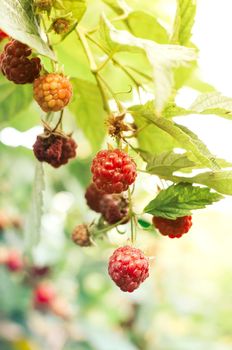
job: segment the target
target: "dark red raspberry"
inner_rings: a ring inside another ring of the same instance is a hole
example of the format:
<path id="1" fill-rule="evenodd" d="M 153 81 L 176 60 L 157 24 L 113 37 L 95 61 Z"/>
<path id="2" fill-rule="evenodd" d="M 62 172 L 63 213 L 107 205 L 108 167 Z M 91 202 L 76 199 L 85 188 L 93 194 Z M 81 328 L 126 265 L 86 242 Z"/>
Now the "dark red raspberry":
<path id="1" fill-rule="evenodd" d="M 2 41 L 4 39 L 9 37 L 5 32 L 0 29 L 0 41 Z"/>
<path id="2" fill-rule="evenodd" d="M 54 112 L 62 110 L 65 106 L 69 103 L 72 96 L 72 86 L 68 78 L 61 74 L 53 73 L 49 73 L 51 74 L 44 75 L 35 80 L 34 85 L 34 97 L 38 104 L 39 104 L 43 111 L 48 112 Z"/>
<path id="3" fill-rule="evenodd" d="M 108 270 L 109 274 L 112 279 L 121 290 L 127 292 L 132 292 L 139 287 L 139 286 L 149 275 L 149 261 L 142 252 L 141 250 L 129 246 L 125 246 L 119 248 L 115 250 L 112 256 L 110 257 L 109 262 Z"/>
<path id="4" fill-rule="evenodd" d="M 76 151 L 77 145 L 71 137 L 67 137 L 54 134 L 50 134 L 49 136 L 45 135 L 41 135 L 37 136 L 37 140 L 33 146 L 33 150 L 35 155 L 38 160 L 42 162 L 44 161 L 48 163 L 54 167 L 57 168 L 67 163 L 72 158 L 76 157 Z"/>
<path id="5" fill-rule="evenodd" d="M 107 195 L 104 195 L 101 200 L 100 205 L 101 212 L 104 219 L 110 224 L 114 224 L 122 220 L 123 218 L 122 224 L 126 224 L 129 220 L 128 215 L 129 210 L 128 201 L 124 196 L 116 194 L 110 195 L 111 194 Z"/>
<path id="6" fill-rule="evenodd" d="M 34 302 L 35 306 L 49 306 L 53 300 L 55 298 L 56 294 L 53 287 L 50 285 L 46 283 L 42 283 L 38 285 L 34 291 Z"/>
<path id="7" fill-rule="evenodd" d="M 77 226 L 76 227 L 72 234 L 72 239 L 74 243 L 82 247 L 84 247 L 91 246 L 92 244 L 90 238 L 90 233 L 87 225 L 82 224 Z"/>
<path id="8" fill-rule="evenodd" d="M 131 159 L 127 153 L 118 149 L 113 150 L 105 150 L 98 152 L 93 160 L 91 169 L 93 176 L 93 181 L 99 190 L 103 191 L 108 194 L 115 193 L 120 193 L 127 190 L 129 186 L 135 181 L 136 175 L 136 166 L 135 162 Z"/>
<path id="9" fill-rule="evenodd" d="M 39 75 L 41 68 L 40 58 L 29 58 L 32 52 L 32 50 L 26 45 L 16 40 L 12 40 L 6 44 L 2 53 L 0 57 L 1 66 L 1 70 L 8 80 L 12 81 L 16 84 L 21 84 L 32 83 Z"/>
<path id="10" fill-rule="evenodd" d="M 89 207 L 91 209 L 96 212 L 101 212 L 100 206 L 100 202 L 105 193 L 97 189 L 96 185 L 93 183 L 91 183 L 86 190 L 85 196 L 87 204 Z"/>
<path id="11" fill-rule="evenodd" d="M 165 236 L 169 236 L 171 238 L 180 238 L 181 236 L 189 231 L 192 225 L 192 216 L 188 216 L 180 217 L 174 220 L 167 219 L 160 217 L 155 217 L 154 215 L 153 219 L 153 223 L 155 227 L 159 230 L 161 234 Z"/>
<path id="12" fill-rule="evenodd" d="M 18 251 L 14 250 L 10 250 L 8 253 L 6 264 L 6 265 L 10 271 L 16 272 L 17 271 L 21 271 L 23 269 L 24 263 L 23 265 L 23 260 L 21 255 Z"/>

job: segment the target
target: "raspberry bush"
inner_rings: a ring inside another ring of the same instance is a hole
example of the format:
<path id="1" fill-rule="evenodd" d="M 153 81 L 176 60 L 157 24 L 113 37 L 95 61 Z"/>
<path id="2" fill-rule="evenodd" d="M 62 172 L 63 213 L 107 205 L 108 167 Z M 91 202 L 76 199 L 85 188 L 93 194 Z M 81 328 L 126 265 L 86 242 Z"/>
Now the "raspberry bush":
<path id="1" fill-rule="evenodd" d="M 182 0 L 178 2 L 173 28 L 161 24 L 166 17 L 156 14 L 150 4 L 146 5 L 148 9 L 130 7 L 125 2 L 102 0 L 97 12 L 92 2 L 83 1 L 36 0 L 19 2 L 16 12 L 12 0 L 3 5 L 0 15 L 0 41 L 8 36 L 9 41 L 3 42 L 0 58 L 1 78 L 4 85 L 0 109 L 2 121 L 14 127 L 20 118 L 24 121 L 22 129 L 38 126 L 40 117 L 44 133 L 38 132 L 33 141 L 32 152 L 36 166 L 35 180 L 32 192 L 32 211 L 28 215 L 34 222 L 27 227 L 28 257 L 40 240 L 40 233 L 46 218 L 46 211 L 49 206 L 44 204 L 45 198 L 52 197 L 56 191 L 61 192 L 58 211 L 68 222 L 68 236 L 77 246 L 104 250 L 111 242 L 113 232 L 126 238 L 111 256 L 109 263 L 109 275 L 122 291 L 133 292 L 148 276 L 148 259 L 135 244 L 141 245 L 142 228 L 154 233 L 156 227 L 162 235 L 172 238 L 179 238 L 191 229 L 194 210 L 201 209 L 223 198 L 223 194 L 232 196 L 232 183 L 231 164 L 214 156 L 196 134 L 180 123 L 175 122 L 174 118 L 191 114 L 213 114 L 230 119 L 232 99 L 214 91 L 200 79 L 197 68 L 197 50 L 191 40 L 192 27 L 194 22 L 195 2 L 191 0 L 183 5 Z M 190 108 L 177 105 L 177 93 L 186 85 L 196 88 L 200 86 L 198 97 Z M 53 296 L 52 292 L 43 285 L 34 290 L 36 304 L 49 304 Z M 11 253 L 6 264 L 11 271 L 23 271 L 23 263 L 17 254 Z M 90 209 L 95 212 L 84 213 L 85 223 L 73 214 L 70 202 L 81 202 L 85 197 L 86 203 L 75 208 L 77 213 Z M 139 191 L 147 187 L 151 180 L 153 185 L 145 200 Z M 75 180 L 68 183 L 68 191 L 64 179 L 67 174 L 75 174 Z M 61 199 L 69 191 L 74 199 L 67 203 Z M 0 232 L 4 234 L 7 224 L 2 217 L 0 224 Z M 59 315 L 62 302 L 55 300 L 54 309 Z M 47 192 L 46 185 L 54 181 L 54 191 Z M 75 191 L 84 186 L 81 196 Z M 206 89 L 205 94 L 201 94 L 202 84 Z M 148 248 L 143 248 L 146 254 L 151 254 Z M 50 164 L 54 169 L 47 167 L 44 163 Z M 94 22 L 89 16 L 94 13 Z M 178 154 L 175 149 L 182 149 Z M 68 165 L 57 171 L 63 165 Z"/>

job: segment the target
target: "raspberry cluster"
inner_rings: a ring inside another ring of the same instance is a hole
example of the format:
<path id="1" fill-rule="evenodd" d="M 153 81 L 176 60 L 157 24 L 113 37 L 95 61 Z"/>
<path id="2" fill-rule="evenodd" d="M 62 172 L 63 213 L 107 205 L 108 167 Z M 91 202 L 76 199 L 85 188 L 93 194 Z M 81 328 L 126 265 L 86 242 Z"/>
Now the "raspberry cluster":
<path id="1" fill-rule="evenodd" d="M 32 58 L 28 58 L 32 55 L 32 50 L 26 45 L 16 40 L 12 40 L 6 44 L 3 51 L 0 56 L 0 67 L 2 72 L 8 80 L 12 81 L 16 84 L 21 84 L 32 83 L 38 77 L 40 73 L 41 67 L 40 59 L 38 57 Z"/>
<path id="2" fill-rule="evenodd" d="M 127 292 L 132 292 L 139 287 L 139 286 L 149 275 L 149 262 L 141 250 L 129 246 L 125 246 L 119 248 L 114 251 L 113 255 L 109 258 L 108 272 L 111 278 L 122 291 Z"/>
<path id="3" fill-rule="evenodd" d="M 188 216 L 180 217 L 174 220 L 167 219 L 160 217 L 155 217 L 154 215 L 153 219 L 153 223 L 155 227 L 159 230 L 161 234 L 165 236 L 169 236 L 171 238 L 180 238 L 181 236 L 189 231 L 192 225 L 192 216 Z"/>
<path id="4" fill-rule="evenodd" d="M 34 81 L 34 97 L 38 104 L 39 104 L 43 111 L 48 112 L 54 112 L 62 110 L 69 102 L 72 96 L 72 86 L 68 78 L 61 74 L 53 73 L 49 73 L 51 74 L 44 75 L 40 77 Z"/>
<path id="5" fill-rule="evenodd" d="M 123 151 L 118 149 L 112 150 L 105 150 L 98 152 L 92 162 L 91 171 L 93 175 L 93 181 L 99 190 L 109 194 L 116 193 L 120 193 L 127 190 L 131 184 L 133 184 L 136 178 L 136 165 L 134 161 L 130 158 L 128 154 Z"/>
<path id="6" fill-rule="evenodd" d="M 74 140 L 70 137 L 63 136 L 50 133 L 49 136 L 45 135 L 41 135 L 37 136 L 37 140 L 33 146 L 33 150 L 36 157 L 40 162 L 46 162 L 53 166 L 53 167 L 57 168 L 67 163 L 71 158 L 75 158 L 77 145 Z"/>
<path id="7" fill-rule="evenodd" d="M 83 225 L 78 225 L 74 230 L 72 234 L 72 239 L 74 243 L 82 247 L 92 246 L 91 245 L 91 243 L 89 230 L 87 225 L 81 224 Z"/>

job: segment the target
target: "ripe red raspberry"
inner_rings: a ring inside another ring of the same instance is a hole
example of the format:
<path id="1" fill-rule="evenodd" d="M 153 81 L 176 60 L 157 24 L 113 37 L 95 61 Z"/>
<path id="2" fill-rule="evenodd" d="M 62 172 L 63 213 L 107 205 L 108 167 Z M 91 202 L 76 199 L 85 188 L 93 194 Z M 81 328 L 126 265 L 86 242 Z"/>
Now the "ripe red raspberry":
<path id="1" fill-rule="evenodd" d="M 62 110 L 65 106 L 69 103 L 72 96 L 72 86 L 68 78 L 61 74 L 51 73 L 50 74 L 44 75 L 40 77 L 34 81 L 34 97 L 38 104 L 39 104 L 43 111 L 48 112 L 54 112 Z"/>
<path id="2" fill-rule="evenodd" d="M 90 238 L 90 233 L 87 225 L 82 224 L 77 226 L 76 227 L 72 234 L 72 239 L 74 243 L 82 247 L 84 247 L 91 246 L 92 244 Z"/>
<path id="3" fill-rule="evenodd" d="M 111 278 L 122 291 L 128 292 L 132 292 L 139 287 L 139 286 L 149 275 L 149 262 L 141 250 L 129 246 L 125 246 L 119 248 L 115 250 L 113 254 L 109 260 L 108 272 Z"/>
<path id="4" fill-rule="evenodd" d="M 155 227 L 159 230 L 161 234 L 165 236 L 169 236 L 171 238 L 180 238 L 181 236 L 189 231 L 192 225 L 192 216 L 188 216 L 180 217 L 174 220 L 167 219 L 160 217 L 155 217 L 154 215 L 153 219 L 153 223 Z"/>
<path id="5" fill-rule="evenodd" d="M 108 194 L 115 193 L 120 193 L 127 190 L 129 186 L 135 181 L 136 175 L 136 165 L 134 161 L 130 158 L 128 154 L 118 149 L 113 150 L 105 150 L 98 152 L 93 160 L 91 169 L 93 176 L 93 181 L 99 190 L 101 190 Z"/>
<path id="6" fill-rule="evenodd" d="M 0 42 L 4 39 L 9 37 L 5 32 L 0 29 Z"/>
<path id="7" fill-rule="evenodd" d="M 91 183 L 86 190 L 85 196 L 87 204 L 89 207 L 91 209 L 96 212 L 101 212 L 100 206 L 100 202 L 105 193 L 97 189 L 96 185 L 93 183 Z"/>
<path id="8" fill-rule="evenodd" d="M 114 195 L 104 195 L 101 200 L 100 205 L 101 212 L 104 219 L 110 224 L 114 224 L 124 219 L 121 224 L 125 224 L 129 221 L 128 214 L 129 211 L 128 200 L 122 196 L 117 194 L 112 194 Z"/>
<path id="9" fill-rule="evenodd" d="M 55 298 L 56 294 L 53 287 L 50 285 L 46 283 L 42 283 L 38 285 L 34 291 L 34 302 L 35 306 L 40 306 L 38 307 L 45 306 L 49 306 L 53 300 Z"/>
<path id="10" fill-rule="evenodd" d="M 39 75 L 41 68 L 40 58 L 29 58 L 32 52 L 32 50 L 26 45 L 16 40 L 12 40 L 6 44 L 2 53 L 0 57 L 1 68 L 2 72 L 8 80 L 12 81 L 16 84 L 21 84 L 32 83 Z"/>
<path id="11" fill-rule="evenodd" d="M 9 270 L 14 272 L 22 270 L 23 266 L 24 266 L 22 257 L 20 253 L 18 251 L 14 250 L 10 250 L 8 253 L 6 264 L 6 265 Z"/>
<path id="12" fill-rule="evenodd" d="M 76 157 L 76 151 L 77 145 L 74 140 L 70 137 L 63 136 L 54 134 L 47 134 L 37 136 L 37 140 L 33 146 L 33 150 L 35 155 L 38 160 L 42 162 L 44 161 L 48 163 L 54 167 L 57 168 L 64 164 L 68 163 L 69 159 Z"/>

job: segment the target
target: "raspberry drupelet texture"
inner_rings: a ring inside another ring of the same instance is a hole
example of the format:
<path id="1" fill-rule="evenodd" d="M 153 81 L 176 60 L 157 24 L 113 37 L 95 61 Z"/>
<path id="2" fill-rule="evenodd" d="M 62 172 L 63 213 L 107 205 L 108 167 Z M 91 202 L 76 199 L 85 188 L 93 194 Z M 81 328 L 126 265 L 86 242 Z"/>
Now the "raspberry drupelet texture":
<path id="1" fill-rule="evenodd" d="M 103 218 L 110 224 L 114 224 L 122 220 L 121 224 L 126 224 L 129 220 L 128 214 L 129 212 L 129 205 L 128 200 L 121 195 L 115 194 L 109 194 L 103 196 L 100 203 L 100 208 Z"/>
<path id="2" fill-rule="evenodd" d="M 141 250 L 129 246 L 125 246 L 119 248 L 115 250 L 113 254 L 109 260 L 108 272 L 111 278 L 122 291 L 127 292 L 132 292 L 139 287 L 139 286 L 149 275 L 149 262 Z"/>
<path id="3" fill-rule="evenodd" d="M 34 291 L 34 302 L 35 306 L 49 306 L 53 300 L 55 298 L 56 294 L 52 286 L 46 283 L 42 283 L 38 285 Z"/>
<path id="4" fill-rule="evenodd" d="M 92 246 L 91 245 L 90 234 L 87 225 L 82 224 L 77 226 L 76 227 L 72 234 L 72 239 L 74 243 L 82 247 Z"/>
<path id="5" fill-rule="evenodd" d="M 12 81 L 16 84 L 20 84 L 33 83 L 35 79 L 39 76 L 41 68 L 40 58 L 29 58 L 32 52 L 32 50 L 26 45 L 16 40 L 12 40 L 6 44 L 2 53 L 0 57 L 0 64 L 2 72 L 8 80 Z"/>
<path id="6" fill-rule="evenodd" d="M 96 185 L 93 183 L 91 183 L 86 190 L 85 197 L 87 204 L 89 207 L 91 209 L 96 212 L 100 213 L 101 211 L 100 206 L 100 202 L 103 197 L 105 194 L 105 193 L 97 189 Z"/>
<path id="7" fill-rule="evenodd" d="M 51 73 L 50 74 L 44 75 L 40 77 L 34 81 L 34 97 L 37 102 L 40 106 L 43 111 L 48 112 L 54 112 L 62 110 L 65 106 L 69 103 L 72 96 L 72 86 L 68 78 L 61 74 Z"/>
<path id="8" fill-rule="evenodd" d="M 77 145 L 74 140 L 70 137 L 60 136 L 61 135 L 50 134 L 47 138 L 42 135 L 37 136 L 37 140 L 33 146 L 33 150 L 36 157 L 39 161 L 43 162 L 43 161 L 48 163 L 54 167 L 57 168 L 67 163 L 71 158 L 75 158 Z"/>
<path id="9" fill-rule="evenodd" d="M 99 190 L 109 194 L 116 193 L 120 193 L 127 190 L 130 185 L 133 184 L 136 178 L 136 164 L 130 157 L 127 153 L 118 149 L 112 150 L 105 150 L 98 152 L 92 162 L 91 171 L 93 175 L 93 181 Z"/>
<path id="10" fill-rule="evenodd" d="M 167 219 L 160 217 L 155 217 L 154 215 L 153 219 L 153 223 L 155 227 L 159 230 L 161 234 L 165 236 L 169 236 L 171 238 L 180 238 L 182 235 L 187 233 L 190 229 L 192 225 L 192 216 L 188 216 L 180 217 L 174 220 Z"/>

